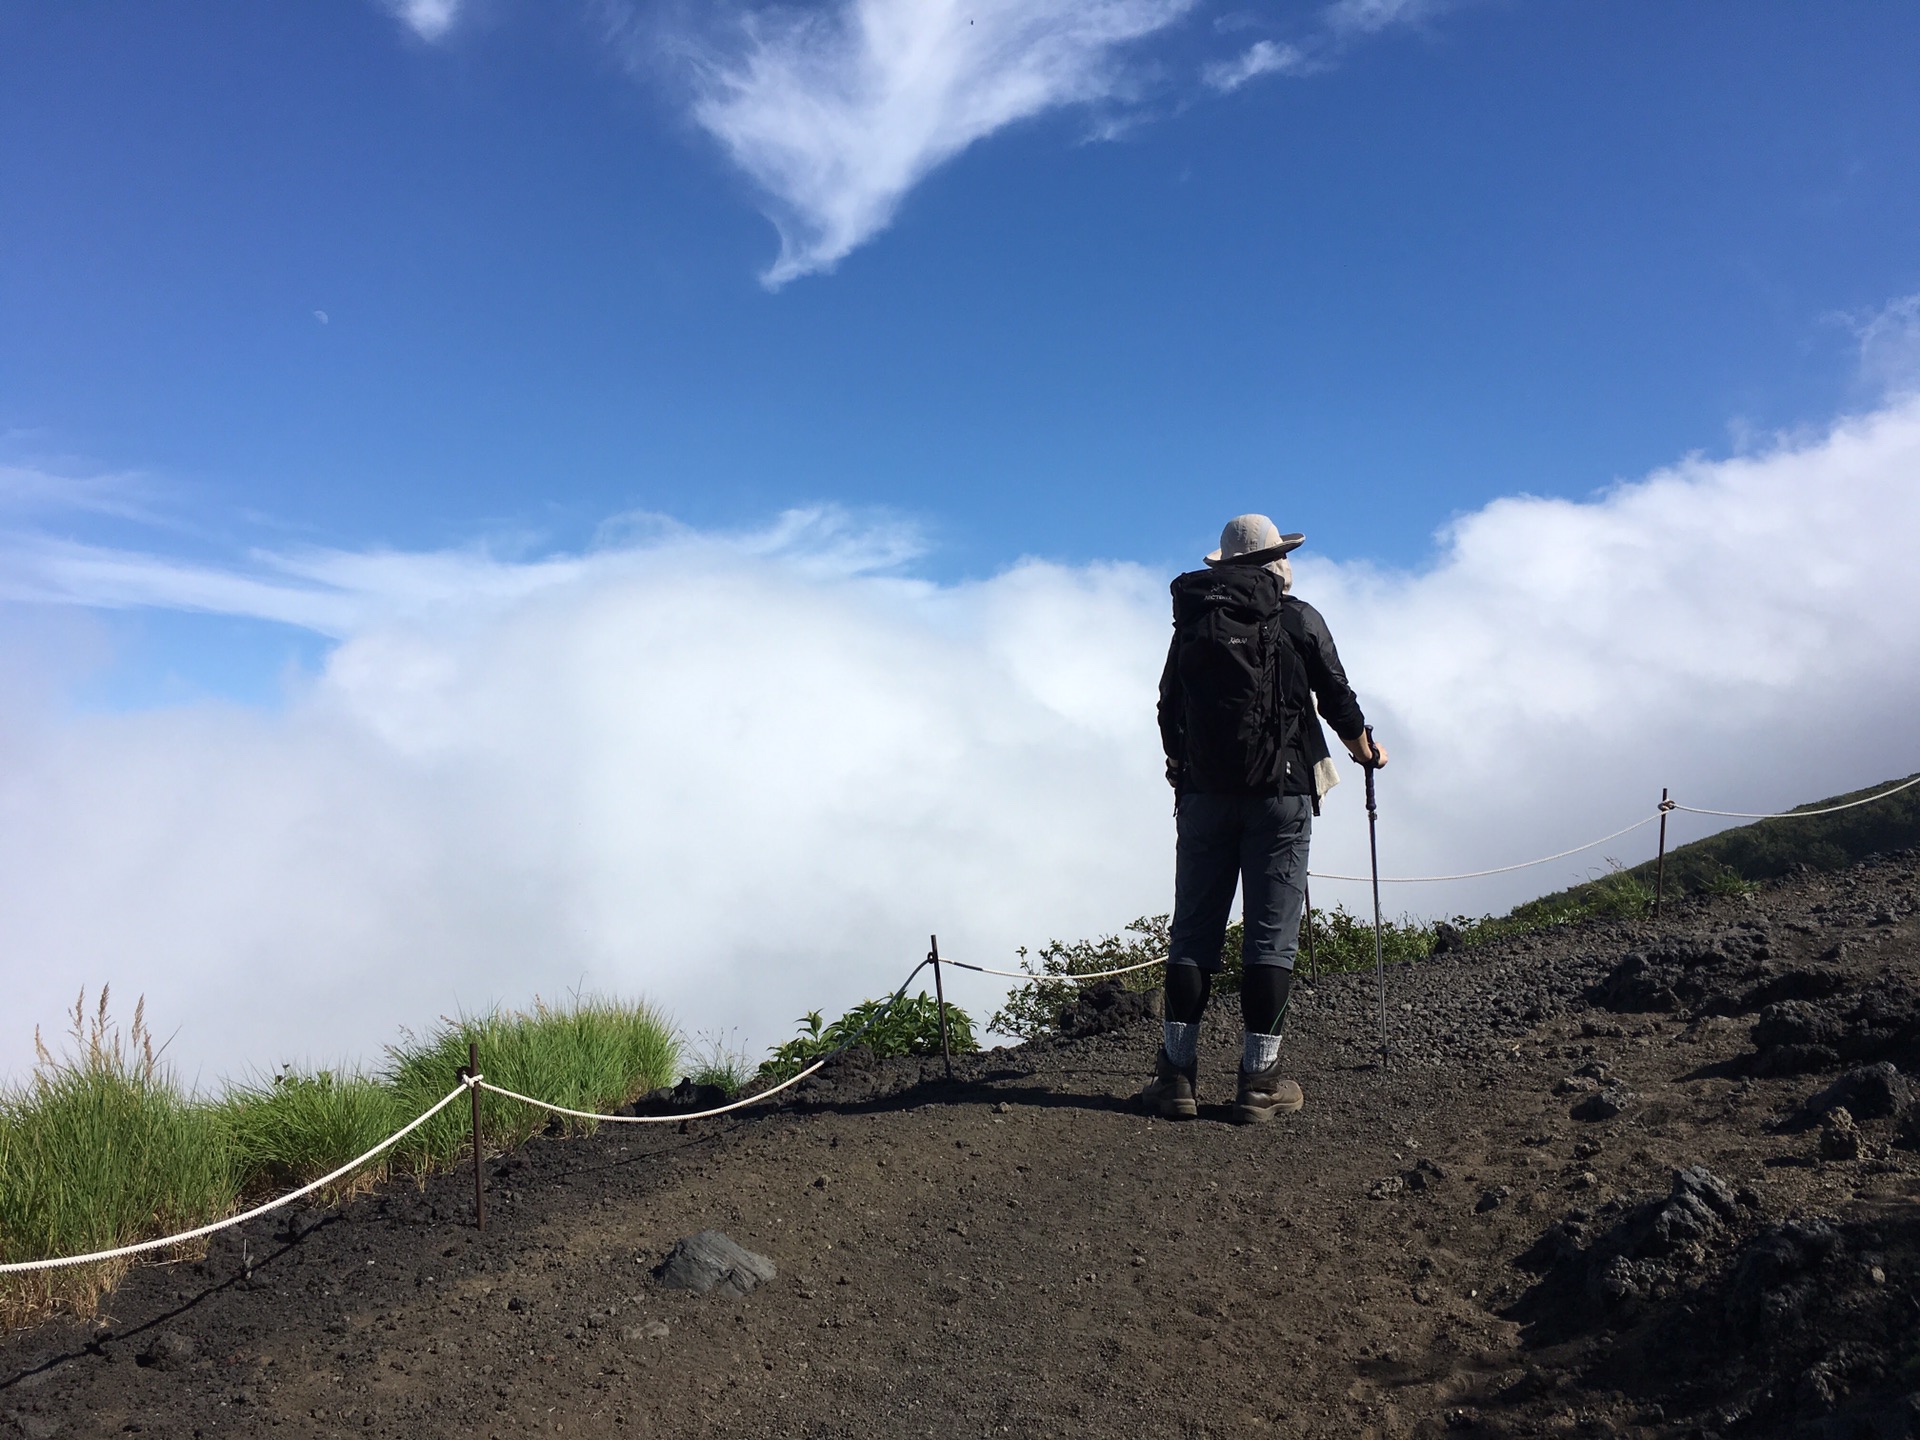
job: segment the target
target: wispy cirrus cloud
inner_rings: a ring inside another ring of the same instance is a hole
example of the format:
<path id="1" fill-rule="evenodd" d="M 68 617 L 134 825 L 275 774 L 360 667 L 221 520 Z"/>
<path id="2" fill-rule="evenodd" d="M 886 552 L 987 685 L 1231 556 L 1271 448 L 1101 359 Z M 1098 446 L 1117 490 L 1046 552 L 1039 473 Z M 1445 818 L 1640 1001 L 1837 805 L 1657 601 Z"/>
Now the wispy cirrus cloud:
<path id="1" fill-rule="evenodd" d="M 0 516 L 14 517 L 48 515 L 64 512 L 112 517 L 157 524 L 162 491 L 152 480 L 140 474 L 121 472 L 72 474 L 41 466 L 0 463 Z"/>
<path id="2" fill-rule="evenodd" d="M 974 143 L 1019 120 L 1117 95 L 1126 85 L 1128 47 L 1173 25 L 1190 10 L 1193 0 L 843 0 L 818 9 L 768 8 L 744 11 L 700 52 L 694 117 L 765 194 L 781 243 L 778 257 L 762 278 L 771 288 L 832 267 L 891 221 L 905 195 L 927 174 Z"/>
<path id="3" fill-rule="evenodd" d="M 779 238 L 779 253 L 760 278 L 769 289 L 833 268 L 892 222 L 909 193 L 931 173 L 978 142 L 1014 124 L 1069 107 L 1102 106 L 1091 136 L 1109 140 L 1137 128 L 1142 94 L 1165 89 L 1166 56 L 1147 52 L 1199 7 L 1200 0 L 824 0 L 811 4 L 721 0 L 718 6 L 643 13 L 629 0 L 599 0 L 603 29 L 637 75 L 660 76 L 664 67 L 692 77 L 691 117 L 756 187 Z M 1202 64 L 1198 79 L 1215 92 L 1229 93 L 1267 75 L 1303 75 L 1328 68 L 1350 43 L 1433 14 L 1441 0 L 1335 0 L 1304 23 L 1295 38 L 1258 38 L 1239 53 Z M 451 32 L 468 0 L 380 0 L 384 7 L 421 39 L 439 42 Z M 1236 16 L 1236 29 L 1271 27 L 1260 17 Z"/>
<path id="4" fill-rule="evenodd" d="M 1322 11 L 1322 20 L 1328 31 L 1340 37 L 1373 35 L 1397 26 L 1411 24 L 1430 17 L 1441 8 L 1441 0 L 1336 0 Z"/>
<path id="5" fill-rule="evenodd" d="M 1254 43 L 1239 56 L 1207 66 L 1202 74 L 1208 86 L 1228 94 L 1257 78 L 1272 74 L 1299 74 L 1316 67 L 1307 53 L 1297 46 L 1272 40 L 1261 40 Z"/>
<path id="6" fill-rule="evenodd" d="M 382 0 L 383 5 L 419 37 L 428 41 L 437 41 L 448 33 L 457 19 L 463 0 Z"/>
<path id="7" fill-rule="evenodd" d="M 1211 88 L 1229 94 L 1254 80 L 1270 75 L 1304 76 L 1331 68 L 1352 44 L 1401 26 L 1416 24 L 1438 12 L 1443 0 L 1336 0 L 1319 12 L 1313 25 L 1291 42 L 1265 39 L 1255 41 L 1237 57 L 1212 63 L 1203 69 L 1202 78 Z"/>
<path id="8" fill-rule="evenodd" d="M 1902 394 L 1920 391 L 1920 293 L 1901 297 L 1865 315 L 1844 317 L 1851 323 L 1860 345 L 1860 366 L 1863 382 L 1887 393 Z"/>

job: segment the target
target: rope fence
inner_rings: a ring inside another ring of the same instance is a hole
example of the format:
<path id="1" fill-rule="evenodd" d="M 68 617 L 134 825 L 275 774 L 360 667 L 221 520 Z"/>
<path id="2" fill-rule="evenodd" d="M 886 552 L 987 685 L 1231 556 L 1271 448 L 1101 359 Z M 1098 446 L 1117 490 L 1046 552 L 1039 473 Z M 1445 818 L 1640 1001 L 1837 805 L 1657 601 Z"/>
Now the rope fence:
<path id="1" fill-rule="evenodd" d="M 1543 864 L 1591 849 L 1632 832 L 1661 818 L 1657 812 L 1607 835 L 1557 853 L 1490 869 L 1446 875 L 1393 877 L 1381 876 L 1378 883 L 1387 884 L 1434 883 L 1466 880 L 1507 873 Z M 1367 882 L 1374 878 L 1369 875 L 1349 875 L 1311 871 L 1308 878 L 1316 879 Z"/>
<path id="2" fill-rule="evenodd" d="M 191 1241 L 246 1222 L 287 1205 L 342 1178 L 383 1153 L 479 1083 L 479 1075 L 459 1082 L 450 1092 L 416 1118 L 356 1158 L 300 1188 L 225 1219 L 165 1237 L 81 1255 L 0 1264 L 0 1274 L 19 1273 L 114 1260 Z"/>
<path id="3" fill-rule="evenodd" d="M 1920 774 L 1872 795 L 1838 805 L 1812 810 L 1797 810 L 1782 812 L 1733 812 L 1689 806 L 1669 799 L 1665 791 L 1654 812 L 1611 833 L 1563 851 L 1498 867 L 1454 874 L 1417 876 L 1379 876 L 1378 884 L 1439 883 L 1461 881 L 1514 872 L 1550 862 L 1597 847 L 1657 821 L 1662 822 L 1661 858 L 1665 857 L 1664 820 L 1669 812 L 1679 812 L 1705 816 L 1763 821 L 1810 818 L 1838 813 L 1882 800 L 1920 784 Z M 1370 882 L 1374 876 L 1311 871 L 1308 878 L 1341 881 Z"/>
<path id="4" fill-rule="evenodd" d="M 110 1261 L 185 1243 L 240 1225 L 288 1205 L 343 1178 L 385 1152 L 465 1094 L 485 1091 L 550 1112 L 600 1123 L 680 1123 L 730 1113 L 771 1098 L 812 1075 L 853 1046 L 899 1002 L 915 977 L 933 961 L 931 957 L 918 963 L 884 1005 L 851 1036 L 831 1052 L 782 1083 L 730 1104 L 695 1113 L 654 1116 L 622 1116 L 583 1111 L 530 1097 L 488 1082 L 475 1065 L 463 1069 L 459 1083 L 431 1107 L 360 1155 L 323 1176 L 285 1194 L 224 1219 L 178 1233 L 97 1252 L 0 1264 L 0 1276 Z M 484 1204 L 480 1189 L 481 1139 L 477 1104 L 473 1117 L 476 1176 L 476 1214 L 480 1228 L 484 1228 Z"/>
<path id="5" fill-rule="evenodd" d="M 1774 820 L 1792 818 L 1808 818 L 1836 813 L 1878 801 L 1920 784 L 1920 774 L 1876 794 L 1842 804 L 1815 810 L 1799 810 L 1784 812 L 1732 812 L 1698 808 L 1674 803 L 1671 808 L 1698 815 L 1756 820 Z"/>
<path id="6" fill-rule="evenodd" d="M 380 1156 L 465 1094 L 472 1096 L 477 1227 L 486 1228 L 481 1175 L 482 1139 L 478 1095 L 481 1090 L 555 1114 L 596 1123 L 629 1124 L 678 1124 L 730 1114 L 774 1098 L 818 1072 L 856 1044 L 900 1002 L 915 978 L 931 965 L 939 988 L 943 966 L 1027 983 L 1083 983 L 1138 972 L 1166 962 L 1165 956 L 1106 970 L 1076 974 L 1037 974 L 996 968 L 940 957 L 936 936 L 929 954 L 915 966 L 882 1006 L 851 1037 L 785 1081 L 745 1098 L 697 1112 L 656 1115 L 610 1115 L 576 1109 L 525 1095 L 487 1081 L 477 1066 L 477 1049 L 470 1047 L 470 1061 L 454 1088 L 415 1118 L 355 1158 L 307 1184 L 227 1218 L 170 1235 L 89 1253 L 0 1264 L 0 1276 L 114 1261 L 190 1242 L 246 1223 L 324 1189 Z M 1437 876 L 1379 877 L 1379 883 L 1439 883 L 1509 873 L 1586 851 L 1658 820 L 1661 824 L 1660 863 L 1664 874 L 1666 814 L 1674 811 L 1716 817 L 1764 821 L 1827 815 L 1876 802 L 1920 784 L 1919 775 L 1872 795 L 1823 809 L 1780 812 L 1732 812 L 1687 806 L 1663 796 L 1655 813 L 1598 839 L 1548 856 L 1484 870 Z M 942 1049 L 951 1079 L 951 1060 L 943 987 L 939 1003 Z M 1374 877 L 1311 872 L 1309 878 L 1366 881 Z"/>

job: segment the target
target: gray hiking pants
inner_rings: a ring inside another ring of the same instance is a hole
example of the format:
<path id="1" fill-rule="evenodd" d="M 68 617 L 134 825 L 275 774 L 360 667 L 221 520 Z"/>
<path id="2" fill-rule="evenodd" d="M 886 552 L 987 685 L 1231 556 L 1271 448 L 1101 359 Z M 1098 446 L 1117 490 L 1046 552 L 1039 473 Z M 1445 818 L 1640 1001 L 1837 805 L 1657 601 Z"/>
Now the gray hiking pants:
<path id="1" fill-rule="evenodd" d="M 1203 973 L 1217 973 L 1236 885 L 1242 890 L 1244 934 L 1243 965 L 1293 968 L 1304 904 L 1313 808 L 1309 796 L 1243 796 L 1184 794 L 1178 800 L 1175 896 L 1168 963 L 1196 965 Z"/>

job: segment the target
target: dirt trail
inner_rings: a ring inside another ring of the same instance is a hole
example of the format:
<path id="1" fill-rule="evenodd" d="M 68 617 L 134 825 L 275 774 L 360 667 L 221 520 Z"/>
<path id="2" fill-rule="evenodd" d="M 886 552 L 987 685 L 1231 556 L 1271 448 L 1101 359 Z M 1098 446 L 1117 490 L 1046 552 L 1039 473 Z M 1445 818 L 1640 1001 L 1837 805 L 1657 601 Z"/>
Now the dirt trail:
<path id="1" fill-rule="evenodd" d="M 1148 1025 L 971 1057 L 948 1088 L 935 1061 L 837 1067 L 793 1109 L 726 1121 L 539 1142 L 490 1166 L 490 1229 L 476 1236 L 460 1175 L 223 1237 L 201 1263 L 136 1271 L 113 1298 L 105 1326 L 56 1321 L 0 1346 L 0 1436 L 274 1435 L 1183 1436 L 1270 1434 L 1920 1435 L 1920 1116 L 1903 1076 L 1920 1069 L 1920 971 L 1912 855 L 1784 883 L 1758 897 L 1685 906 L 1662 926 L 1595 924 L 1435 961 L 1393 979 L 1394 1066 L 1377 1066 L 1371 976 L 1326 980 L 1299 993 L 1287 1047 L 1309 1098 L 1304 1113 L 1250 1130 L 1223 1124 L 1238 1033 L 1218 1006 L 1202 1053 L 1203 1119 L 1160 1123 L 1130 1106 L 1156 1038 Z M 775 1260 L 779 1277 L 742 1299 L 664 1291 L 651 1274 L 676 1238 L 711 1226 Z M 1806 1111 L 1806 1100 L 1847 1075 L 1848 1120 Z"/>

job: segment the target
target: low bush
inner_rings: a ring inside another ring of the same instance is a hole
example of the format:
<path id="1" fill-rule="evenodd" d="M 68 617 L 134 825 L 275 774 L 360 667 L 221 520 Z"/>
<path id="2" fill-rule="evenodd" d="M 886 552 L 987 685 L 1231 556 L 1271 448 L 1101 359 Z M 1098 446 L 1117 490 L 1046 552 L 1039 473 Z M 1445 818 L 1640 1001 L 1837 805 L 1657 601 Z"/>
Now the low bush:
<path id="1" fill-rule="evenodd" d="M 987 1023 L 991 1031 L 1025 1040 L 1052 1033 L 1058 1013 L 1083 986 L 1065 977 L 1098 973 L 1163 959 L 1167 953 L 1168 915 L 1136 918 L 1121 933 L 1068 943 L 1051 940 L 1034 954 L 1022 946 L 1017 952 L 1019 968 L 1037 979 L 1011 992 Z M 1151 966 L 1116 978 L 1129 990 L 1147 990 L 1162 984 L 1163 967 Z"/>
<path id="2" fill-rule="evenodd" d="M 1370 915 L 1355 915 L 1339 903 L 1329 909 L 1317 908 L 1311 913 L 1311 968 L 1313 973 L 1345 973 L 1372 969 L 1376 963 L 1374 926 Z M 1436 933 L 1434 926 L 1403 915 L 1397 920 L 1384 920 L 1380 932 L 1380 955 L 1386 964 L 1402 964 L 1426 958 L 1434 948 Z M 1298 973 L 1307 974 L 1308 928 L 1303 926 L 1302 944 L 1298 961 Z M 1239 951 L 1236 945 L 1231 951 L 1237 981 Z"/>
<path id="3" fill-rule="evenodd" d="M 791 1077 L 808 1065 L 857 1039 L 878 1058 L 941 1053 L 940 1006 L 935 997 L 924 992 L 900 999 L 882 1016 L 885 1000 L 865 1000 L 831 1024 L 824 1024 L 821 1012 L 815 1010 L 802 1017 L 800 1035 L 776 1047 L 759 1068 L 760 1077 L 777 1082 Z M 949 1045 L 953 1053 L 972 1053 L 979 1049 L 970 1017 L 956 1005 L 945 1005 Z"/>

